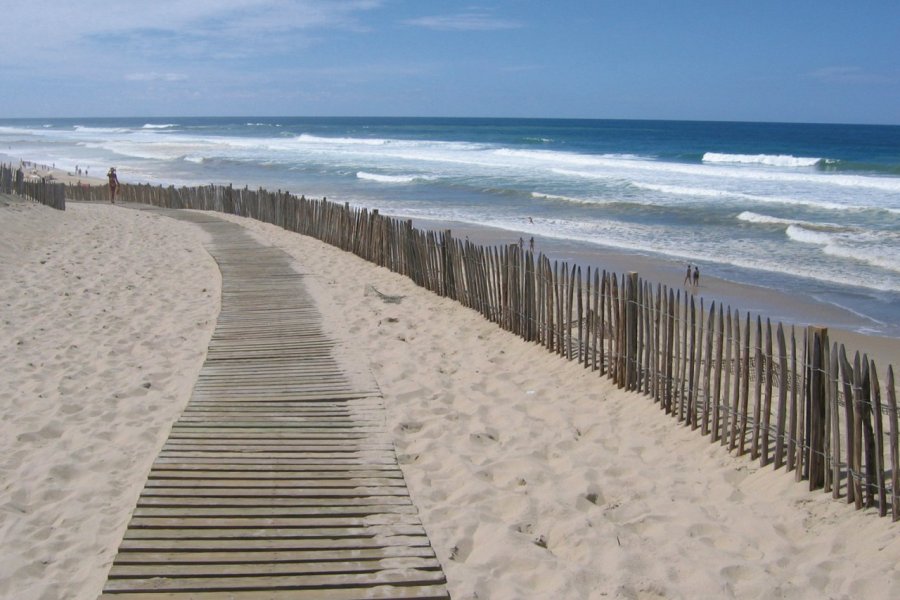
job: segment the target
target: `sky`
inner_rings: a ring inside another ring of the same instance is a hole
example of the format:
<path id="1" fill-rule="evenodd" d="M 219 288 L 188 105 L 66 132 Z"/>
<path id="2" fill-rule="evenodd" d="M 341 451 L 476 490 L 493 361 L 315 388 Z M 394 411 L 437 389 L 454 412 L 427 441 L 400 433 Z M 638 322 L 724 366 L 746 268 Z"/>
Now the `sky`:
<path id="1" fill-rule="evenodd" d="M 502 0 L 473 3 L 444 0 L 83 0 L 25 0 L 3 3 L 0 48 L 0 117 L 205 116 L 404 116 L 671 119 L 900 124 L 900 0 L 788 0 Z"/>

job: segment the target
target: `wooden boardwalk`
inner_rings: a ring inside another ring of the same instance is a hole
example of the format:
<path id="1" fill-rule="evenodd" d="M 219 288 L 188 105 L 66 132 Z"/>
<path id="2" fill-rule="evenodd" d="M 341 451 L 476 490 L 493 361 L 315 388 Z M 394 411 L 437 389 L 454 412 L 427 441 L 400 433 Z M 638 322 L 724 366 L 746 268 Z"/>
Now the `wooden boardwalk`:
<path id="1" fill-rule="evenodd" d="M 376 385 L 353 382 L 334 360 L 334 344 L 322 330 L 319 315 L 289 257 L 281 250 L 259 244 L 241 227 L 210 215 L 180 211 L 163 211 L 169 216 L 196 222 L 213 235 L 209 250 L 219 265 L 223 281 L 221 313 L 190 401 L 152 467 L 100 598 L 180 599 L 187 598 L 273 599 L 448 598 L 444 575 L 412 504 L 389 437 L 384 432 L 384 408 Z"/>

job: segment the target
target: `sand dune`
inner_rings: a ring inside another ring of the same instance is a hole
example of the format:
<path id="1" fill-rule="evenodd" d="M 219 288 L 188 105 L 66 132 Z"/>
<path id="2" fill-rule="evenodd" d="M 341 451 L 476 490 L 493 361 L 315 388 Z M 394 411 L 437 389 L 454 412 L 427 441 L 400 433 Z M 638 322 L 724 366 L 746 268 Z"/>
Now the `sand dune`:
<path id="1" fill-rule="evenodd" d="M 777 472 L 733 456 L 662 414 L 646 397 L 619 392 L 604 379 L 501 330 L 471 311 L 419 288 L 406 279 L 316 241 L 239 217 L 228 217 L 295 256 L 348 365 L 372 371 L 386 400 L 388 425 L 411 492 L 446 573 L 453 598 L 894 598 L 900 596 L 900 529 L 872 511 L 858 512 Z M 193 226 L 118 207 L 71 204 L 65 214 L 26 203 L 0 208 L 0 276 L 3 312 L 0 355 L 2 424 L 2 486 L 0 490 L 0 598 L 94 598 L 99 591 L 150 464 L 189 393 L 204 354 L 218 306 L 219 275 L 201 245 L 203 234 Z M 385 294 L 405 296 L 399 304 L 386 303 L 370 286 Z"/>
<path id="2" fill-rule="evenodd" d="M 217 266 L 202 246 L 203 231 L 156 216 L 111 206 L 70 204 L 64 213 L 26 201 L 0 207 L 0 353 L 2 434 L 0 438 L 0 597 L 14 599 L 95 598 L 100 590 L 150 466 L 176 418 L 188 399 L 218 313 L 220 282 Z"/>

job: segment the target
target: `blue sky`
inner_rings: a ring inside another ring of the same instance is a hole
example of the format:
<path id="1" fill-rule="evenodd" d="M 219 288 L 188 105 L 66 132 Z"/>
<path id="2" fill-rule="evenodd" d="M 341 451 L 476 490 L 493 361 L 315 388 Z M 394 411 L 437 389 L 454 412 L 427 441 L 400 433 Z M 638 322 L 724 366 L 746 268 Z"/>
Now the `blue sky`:
<path id="1" fill-rule="evenodd" d="M 27 0 L 3 8 L 4 31 L 0 38 L 0 117 L 287 115 L 553 117 L 690 119 L 900 124 L 900 5 L 899 1 L 713 0 L 502 0 L 476 3 L 423 0 L 163 0 L 151 1 Z"/>

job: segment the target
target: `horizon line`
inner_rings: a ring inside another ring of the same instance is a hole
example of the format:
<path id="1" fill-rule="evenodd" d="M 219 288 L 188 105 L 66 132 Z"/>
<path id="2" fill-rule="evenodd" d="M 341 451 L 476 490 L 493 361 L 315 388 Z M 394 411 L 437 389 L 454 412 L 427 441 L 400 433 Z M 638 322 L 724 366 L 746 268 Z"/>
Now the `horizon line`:
<path id="1" fill-rule="evenodd" d="M 211 115 L 171 115 L 69 116 L 48 116 L 0 117 L 0 121 L 17 121 L 46 119 L 54 120 L 101 119 L 105 120 L 126 119 L 280 119 L 378 119 L 458 120 L 552 121 L 608 121 L 706 123 L 762 124 L 795 125 L 871 126 L 876 127 L 900 127 L 900 122 L 895 123 L 827 121 L 789 121 L 767 120 L 727 119 L 624 117 L 541 117 L 529 116 L 525 117 L 495 116 L 442 116 L 438 115 L 420 116 L 407 115 L 403 116 L 379 115 L 273 115 L 227 114 Z"/>

